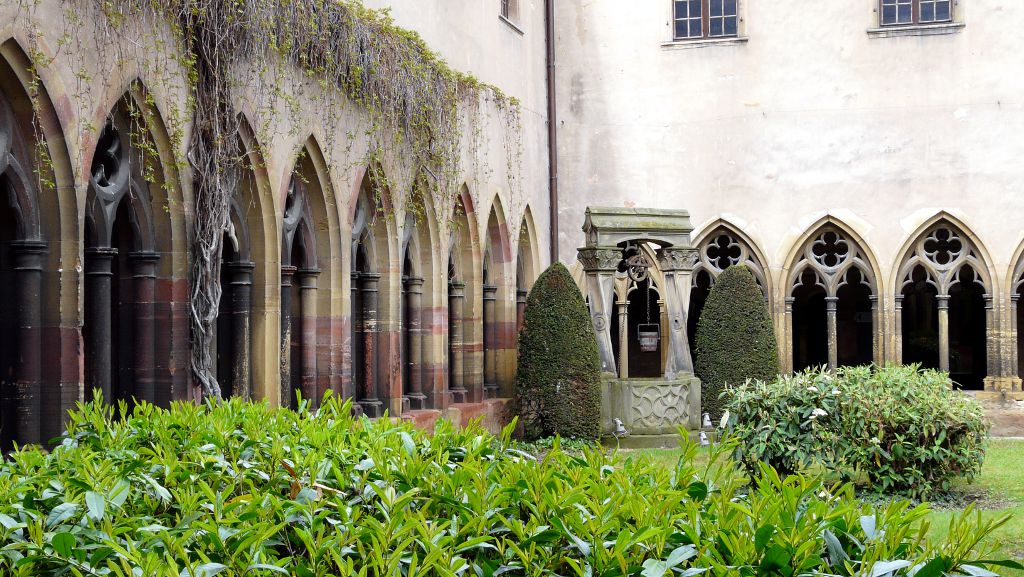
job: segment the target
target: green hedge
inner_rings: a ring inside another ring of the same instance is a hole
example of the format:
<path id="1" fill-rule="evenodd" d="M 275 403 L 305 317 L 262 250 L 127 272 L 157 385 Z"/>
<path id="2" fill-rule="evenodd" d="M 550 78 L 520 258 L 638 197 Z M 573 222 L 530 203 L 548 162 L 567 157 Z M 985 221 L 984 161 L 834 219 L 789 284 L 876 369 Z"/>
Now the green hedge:
<path id="1" fill-rule="evenodd" d="M 954 390 L 947 374 L 912 366 L 893 367 L 843 367 L 834 372 L 812 370 L 766 382 L 753 382 L 731 389 L 726 395 L 736 434 L 743 442 L 741 456 L 749 471 L 755 471 L 762 461 L 785 473 L 820 465 L 846 479 L 861 482 L 873 491 L 921 496 L 950 489 L 954 480 L 970 481 L 980 470 L 984 456 L 984 443 L 987 431 L 983 409 L 977 401 Z"/>
<path id="2" fill-rule="evenodd" d="M 834 490 L 806 477 L 780 478 L 767 469 L 753 491 L 743 490 L 744 476 L 729 473 L 734 464 L 723 452 L 697 462 L 697 448 L 688 443 L 675 466 L 617 457 L 594 449 L 572 457 L 554 446 L 541 462 L 517 449 L 507 432 L 498 439 L 475 427 L 457 432 L 442 422 L 432 436 L 390 419 L 352 419 L 349 406 L 328 398 L 315 415 L 232 401 L 215 406 L 175 404 L 169 412 L 141 404 L 128 418 L 114 417 L 110 409 L 94 403 L 72 415 L 68 437 L 50 453 L 34 448 L 8 456 L 0 468 L 0 575 L 16 577 L 93 575 L 162 577 L 375 576 L 602 576 L 859 574 L 904 576 L 913 566 L 968 573 L 962 565 L 990 554 L 990 545 L 974 546 L 995 525 L 968 514 L 956 519 L 947 542 L 927 539 L 926 508 L 899 503 L 872 505 L 859 502 L 848 488 Z"/>
<path id="3" fill-rule="evenodd" d="M 595 334 L 586 304 L 569 271 L 560 263 L 555 263 L 539 276 L 528 296 L 522 328 L 519 337 L 519 352 L 516 385 L 517 407 L 526 438 L 531 439 L 555 435 L 570 438 L 594 439 L 599 438 L 601 401 L 600 374 L 601 366 Z"/>
<path id="4" fill-rule="evenodd" d="M 773 379 L 779 373 L 777 344 L 772 323 L 764 297 L 749 269 L 742 265 L 729 267 L 719 275 L 710 291 L 697 325 L 694 358 L 696 376 L 701 380 L 703 411 L 711 413 L 713 419 L 717 421 L 722 412 L 722 392 L 727 386 L 743 384 L 747 379 Z"/>

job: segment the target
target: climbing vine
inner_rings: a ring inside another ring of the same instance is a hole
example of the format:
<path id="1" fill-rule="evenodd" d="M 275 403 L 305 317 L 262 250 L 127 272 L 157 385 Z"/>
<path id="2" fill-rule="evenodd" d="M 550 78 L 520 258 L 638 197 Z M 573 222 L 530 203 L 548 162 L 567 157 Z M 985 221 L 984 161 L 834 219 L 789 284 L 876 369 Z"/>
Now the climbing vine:
<path id="1" fill-rule="evenodd" d="M 449 67 L 416 33 L 397 27 L 387 12 L 368 9 L 356 0 L 79 0 L 65 4 L 66 36 L 59 45 L 82 45 L 81 26 L 96 26 L 95 42 L 100 53 L 112 46 L 121 53 L 108 61 L 136 60 L 145 62 L 153 75 L 188 94 L 184 109 L 174 106 L 166 125 L 173 145 L 187 141 L 187 162 L 194 195 L 194 219 L 190 239 L 190 370 L 206 396 L 220 397 L 212 354 L 220 297 L 220 264 L 224 235 L 231 235 L 230 205 L 242 175 L 244 148 L 239 134 L 243 109 L 260 112 L 262 123 L 253 129 L 267 139 L 275 127 L 302 125 L 282 117 L 296 118 L 313 107 L 326 126 L 348 126 L 326 137 L 347 139 L 346 152 L 358 141 L 366 156 L 351 161 L 375 166 L 377 158 L 386 157 L 400 164 L 404 173 L 396 183 L 374 177 L 375 186 L 407 191 L 401 200 L 402 210 L 423 215 L 423 194 L 414 191 L 428 189 L 442 221 L 459 193 L 461 143 L 465 129 L 476 130 L 471 117 L 485 99 L 496 106 L 508 132 L 519 137 L 519 103 L 495 89 Z M 88 90 L 93 81 L 85 71 L 77 75 L 79 91 Z M 521 162 L 520 144 L 507 151 L 509 164 Z M 509 185 L 518 188 L 518 166 L 508 166 Z M 124 41 L 143 30 L 151 37 Z M 98 127 L 82 126 L 83 133 L 94 134 Z"/>

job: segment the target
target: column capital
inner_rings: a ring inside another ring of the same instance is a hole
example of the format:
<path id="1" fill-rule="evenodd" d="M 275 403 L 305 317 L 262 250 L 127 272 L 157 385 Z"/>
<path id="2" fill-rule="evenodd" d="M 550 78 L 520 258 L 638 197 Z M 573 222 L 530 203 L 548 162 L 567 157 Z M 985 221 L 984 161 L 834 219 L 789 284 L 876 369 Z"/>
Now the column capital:
<path id="1" fill-rule="evenodd" d="M 617 247 L 587 247 L 578 249 L 578 257 L 586 272 L 612 272 L 616 270 L 622 260 L 622 250 Z"/>
<path id="2" fill-rule="evenodd" d="M 939 310 L 948 310 L 949 306 L 950 295 L 936 295 L 937 306 Z"/>
<path id="3" fill-rule="evenodd" d="M 281 281 L 281 287 L 288 287 L 292 286 L 292 280 L 298 268 L 288 265 L 284 265 L 280 267 Z"/>
<path id="4" fill-rule="evenodd" d="M 465 289 L 465 283 L 461 281 L 455 280 L 450 280 L 448 286 L 449 294 L 450 298 L 463 298 L 465 295 L 464 291 Z"/>
<path id="5" fill-rule="evenodd" d="M 296 271 L 296 275 L 299 280 L 300 288 L 305 289 L 317 289 L 317 280 L 321 271 L 317 268 L 304 268 Z"/>
<path id="6" fill-rule="evenodd" d="M 483 298 L 485 300 L 496 300 L 496 296 L 498 288 L 496 285 L 489 284 L 485 284 L 482 286 Z"/>
<path id="7" fill-rule="evenodd" d="M 11 250 L 17 253 L 30 254 L 46 254 L 49 245 L 44 241 L 40 240 L 30 240 L 17 240 L 10 243 Z"/>
<path id="8" fill-rule="evenodd" d="M 85 249 L 84 254 L 89 263 L 85 268 L 85 276 L 113 276 L 113 262 L 118 254 L 118 250 L 110 247 L 91 247 Z"/>
<path id="9" fill-rule="evenodd" d="M 381 276 L 379 273 L 360 273 L 360 290 L 364 292 L 378 292 L 378 286 Z"/>
<path id="10" fill-rule="evenodd" d="M 156 278 L 156 266 L 160 259 L 160 254 L 152 251 L 136 251 L 128 254 L 128 258 L 132 265 L 133 269 L 132 278 Z"/>
<path id="11" fill-rule="evenodd" d="M 694 248 L 674 247 L 668 247 L 659 250 L 659 260 L 663 271 L 692 271 L 699 260 L 699 254 L 698 250 Z"/>

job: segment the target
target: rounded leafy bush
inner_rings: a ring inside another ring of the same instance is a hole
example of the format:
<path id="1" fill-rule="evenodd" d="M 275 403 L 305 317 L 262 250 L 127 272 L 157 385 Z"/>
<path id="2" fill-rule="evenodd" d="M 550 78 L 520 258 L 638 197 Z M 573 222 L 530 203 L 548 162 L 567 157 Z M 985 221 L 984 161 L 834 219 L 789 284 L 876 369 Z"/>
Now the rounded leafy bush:
<path id="1" fill-rule="evenodd" d="M 328 398 L 317 412 L 281 410 L 234 400 L 215 405 L 176 404 L 166 411 L 143 403 L 122 416 L 97 401 L 70 415 L 68 435 L 51 453 L 33 447 L 8 455 L 0 465 L 0 575 L 15 577 L 104 576 L 115 577 L 271 577 L 579 575 L 642 577 L 680 575 L 906 575 L 925 565 L 919 574 L 982 574 L 968 568 L 989 557 L 994 545 L 980 540 L 1000 524 L 969 513 L 954 517 L 947 537 L 928 538 L 927 506 L 911 507 L 905 502 L 875 505 L 858 501 L 849 488 L 829 489 L 819 479 L 799 476 L 784 478 L 765 468 L 751 491 L 724 447 L 701 454 L 688 438 L 675 465 L 607 453 L 596 446 L 571 456 L 556 443 L 540 461 L 511 442 L 511 426 L 498 438 L 474 426 L 460 431 L 441 421 L 432 436 L 390 419 L 352 418 L 349 404 Z"/>
<path id="2" fill-rule="evenodd" d="M 720 274 L 711 289 L 697 324 L 694 358 L 696 376 L 701 380 L 703 409 L 717 420 L 722 410 L 721 393 L 729 385 L 739 385 L 750 379 L 770 380 L 779 373 L 778 350 L 772 322 L 764 297 L 749 269 L 742 265 L 730 267 Z"/>
<path id="3" fill-rule="evenodd" d="M 987 429 L 983 409 L 977 401 L 954 390 L 947 374 L 912 366 L 891 367 L 843 367 L 836 371 L 812 370 L 768 382 L 754 381 L 732 388 L 725 394 L 735 433 L 742 441 L 740 456 L 749 471 L 756 471 L 761 461 L 785 473 L 817 466 L 833 471 L 843 479 L 864 483 L 871 491 L 905 494 L 922 497 L 934 492 L 949 490 L 956 479 L 969 481 L 981 470 Z"/>
<path id="4" fill-rule="evenodd" d="M 600 361 L 596 339 L 586 304 L 569 271 L 560 263 L 555 263 L 539 276 L 528 296 L 522 328 L 519 337 L 519 353 L 516 386 L 517 405 L 526 438 L 533 439 L 557 434 L 564 437 L 594 439 L 600 436 L 601 391 L 600 384 Z"/>

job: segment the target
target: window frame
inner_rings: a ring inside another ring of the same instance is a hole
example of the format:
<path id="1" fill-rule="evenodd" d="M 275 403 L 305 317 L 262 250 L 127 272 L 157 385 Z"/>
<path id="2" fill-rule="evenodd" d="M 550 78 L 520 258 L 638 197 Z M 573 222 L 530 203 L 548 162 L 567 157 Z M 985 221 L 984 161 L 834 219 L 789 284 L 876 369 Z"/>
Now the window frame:
<path id="1" fill-rule="evenodd" d="M 884 19 L 884 14 L 885 0 L 877 0 L 878 20 L 878 26 L 882 28 L 905 27 L 915 27 L 938 26 L 953 24 L 957 22 L 957 0 L 949 0 L 949 18 L 944 20 L 938 20 L 920 21 L 920 14 L 921 0 L 909 0 L 911 4 L 911 22 L 896 22 L 886 23 Z M 934 0 L 923 0 L 929 2 Z"/>
<path id="2" fill-rule="evenodd" d="M 676 12 L 677 0 L 671 0 L 670 9 L 671 42 L 675 43 L 690 42 L 726 41 L 742 38 L 742 6 L 743 0 L 735 0 L 735 14 L 716 16 L 710 16 L 711 0 L 699 0 L 701 11 L 700 21 L 701 25 L 701 36 L 677 36 L 676 24 L 681 20 L 694 20 L 694 18 L 678 18 Z M 717 35 L 711 35 L 710 24 L 712 18 L 723 18 L 723 31 L 725 30 L 724 21 L 728 17 L 734 17 L 736 21 L 736 28 L 734 33 Z M 727 0 L 721 0 L 723 4 L 723 14 L 725 10 L 724 2 Z"/>

